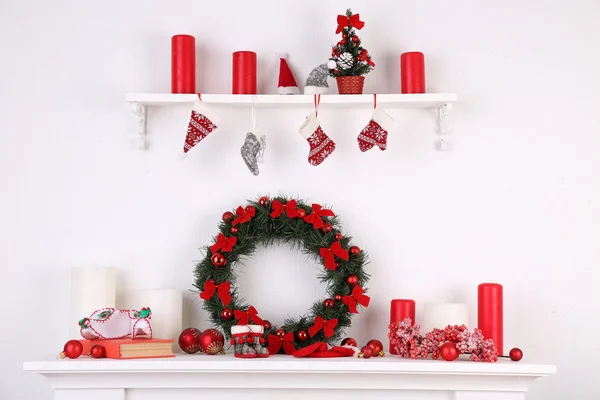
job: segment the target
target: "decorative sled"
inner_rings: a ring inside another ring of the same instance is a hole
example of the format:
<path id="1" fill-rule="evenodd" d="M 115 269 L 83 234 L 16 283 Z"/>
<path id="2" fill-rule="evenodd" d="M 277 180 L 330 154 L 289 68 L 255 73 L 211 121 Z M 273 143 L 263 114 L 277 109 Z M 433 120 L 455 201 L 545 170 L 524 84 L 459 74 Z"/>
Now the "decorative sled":
<path id="1" fill-rule="evenodd" d="M 87 340 L 102 339 L 120 339 L 128 337 L 132 339 L 141 338 L 148 339 L 152 339 L 152 331 L 150 322 L 151 314 L 151 309 L 146 307 L 139 310 L 121 310 L 113 308 L 104 308 L 96 311 L 88 318 L 84 318 L 79 321 L 80 331 L 82 337 Z"/>

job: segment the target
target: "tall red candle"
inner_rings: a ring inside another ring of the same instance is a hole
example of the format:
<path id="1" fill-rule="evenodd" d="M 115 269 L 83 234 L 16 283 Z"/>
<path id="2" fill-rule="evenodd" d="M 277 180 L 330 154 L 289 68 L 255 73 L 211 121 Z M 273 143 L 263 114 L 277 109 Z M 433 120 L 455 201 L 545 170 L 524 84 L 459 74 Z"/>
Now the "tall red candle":
<path id="1" fill-rule="evenodd" d="M 401 54 L 401 93 L 425 93 L 425 66 L 423 53 L 419 52 L 408 52 Z"/>
<path id="2" fill-rule="evenodd" d="M 233 53 L 232 78 L 232 94 L 257 94 L 257 57 L 255 52 L 247 51 L 238 51 Z"/>
<path id="3" fill-rule="evenodd" d="M 503 288 L 500 284 L 492 283 L 483 283 L 478 286 L 478 327 L 482 332 L 485 339 L 493 339 L 499 355 L 503 355 Z"/>
<path id="4" fill-rule="evenodd" d="M 171 46 L 172 50 L 171 67 L 172 82 L 171 80 L 172 93 L 196 93 L 196 77 L 195 44 L 195 40 L 194 36 L 181 34 L 173 36 Z"/>
<path id="5" fill-rule="evenodd" d="M 390 324 L 396 322 L 402 322 L 405 318 L 410 317 L 414 326 L 415 320 L 415 312 L 416 304 L 414 300 L 408 299 L 395 299 L 391 301 L 390 314 Z M 392 354 L 398 354 L 393 347 L 390 340 L 389 347 L 389 352 Z"/>

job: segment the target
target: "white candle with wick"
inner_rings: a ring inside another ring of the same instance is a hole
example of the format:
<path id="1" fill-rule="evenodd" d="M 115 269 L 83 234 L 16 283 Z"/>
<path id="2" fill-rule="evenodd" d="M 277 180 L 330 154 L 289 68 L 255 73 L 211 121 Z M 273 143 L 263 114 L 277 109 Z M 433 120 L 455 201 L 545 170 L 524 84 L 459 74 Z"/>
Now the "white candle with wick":
<path id="1" fill-rule="evenodd" d="M 461 303 L 429 303 L 424 305 L 423 318 L 420 331 L 423 335 L 433 330 L 434 328 L 443 329 L 449 325 L 453 326 L 456 325 L 460 326 L 462 325 L 469 326 L 468 308 L 467 304 Z"/>

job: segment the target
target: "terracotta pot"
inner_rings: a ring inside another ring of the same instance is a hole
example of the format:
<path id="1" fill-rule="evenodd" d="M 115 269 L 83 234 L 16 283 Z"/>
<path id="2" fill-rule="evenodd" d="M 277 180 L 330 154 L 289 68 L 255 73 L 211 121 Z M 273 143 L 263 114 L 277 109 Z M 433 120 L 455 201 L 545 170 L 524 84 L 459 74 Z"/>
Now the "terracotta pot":
<path id="1" fill-rule="evenodd" d="M 338 89 L 339 94 L 362 94 L 363 92 L 365 76 L 341 76 L 336 78 Z"/>

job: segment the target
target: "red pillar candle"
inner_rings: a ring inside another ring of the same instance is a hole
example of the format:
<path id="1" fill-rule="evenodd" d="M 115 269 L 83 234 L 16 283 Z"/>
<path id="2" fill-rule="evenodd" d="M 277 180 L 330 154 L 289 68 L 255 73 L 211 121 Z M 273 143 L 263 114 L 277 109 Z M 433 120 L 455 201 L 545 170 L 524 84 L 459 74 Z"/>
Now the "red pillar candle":
<path id="1" fill-rule="evenodd" d="M 171 84 L 172 88 L 172 93 L 196 93 L 196 77 L 195 70 L 196 66 L 195 55 L 195 38 L 190 35 L 184 35 L 183 34 L 173 36 L 171 45 L 172 49 L 171 70 L 172 80 Z"/>
<path id="2" fill-rule="evenodd" d="M 425 72 L 424 55 L 420 52 L 408 52 L 401 54 L 401 93 L 425 93 Z"/>
<path id="3" fill-rule="evenodd" d="M 478 286 L 478 327 L 482 332 L 485 339 L 493 339 L 499 355 L 503 355 L 503 288 L 500 284 L 492 283 L 483 283 Z"/>
<path id="4" fill-rule="evenodd" d="M 414 300 L 408 299 L 395 299 L 391 301 L 390 314 L 390 324 L 396 322 L 402 322 L 405 318 L 410 317 L 414 326 L 415 322 L 415 312 L 416 304 Z M 389 347 L 389 352 L 392 354 L 397 354 L 390 340 Z"/>
<path id="5" fill-rule="evenodd" d="M 247 51 L 238 51 L 233 53 L 232 78 L 232 94 L 257 94 L 257 57 L 255 52 Z"/>

